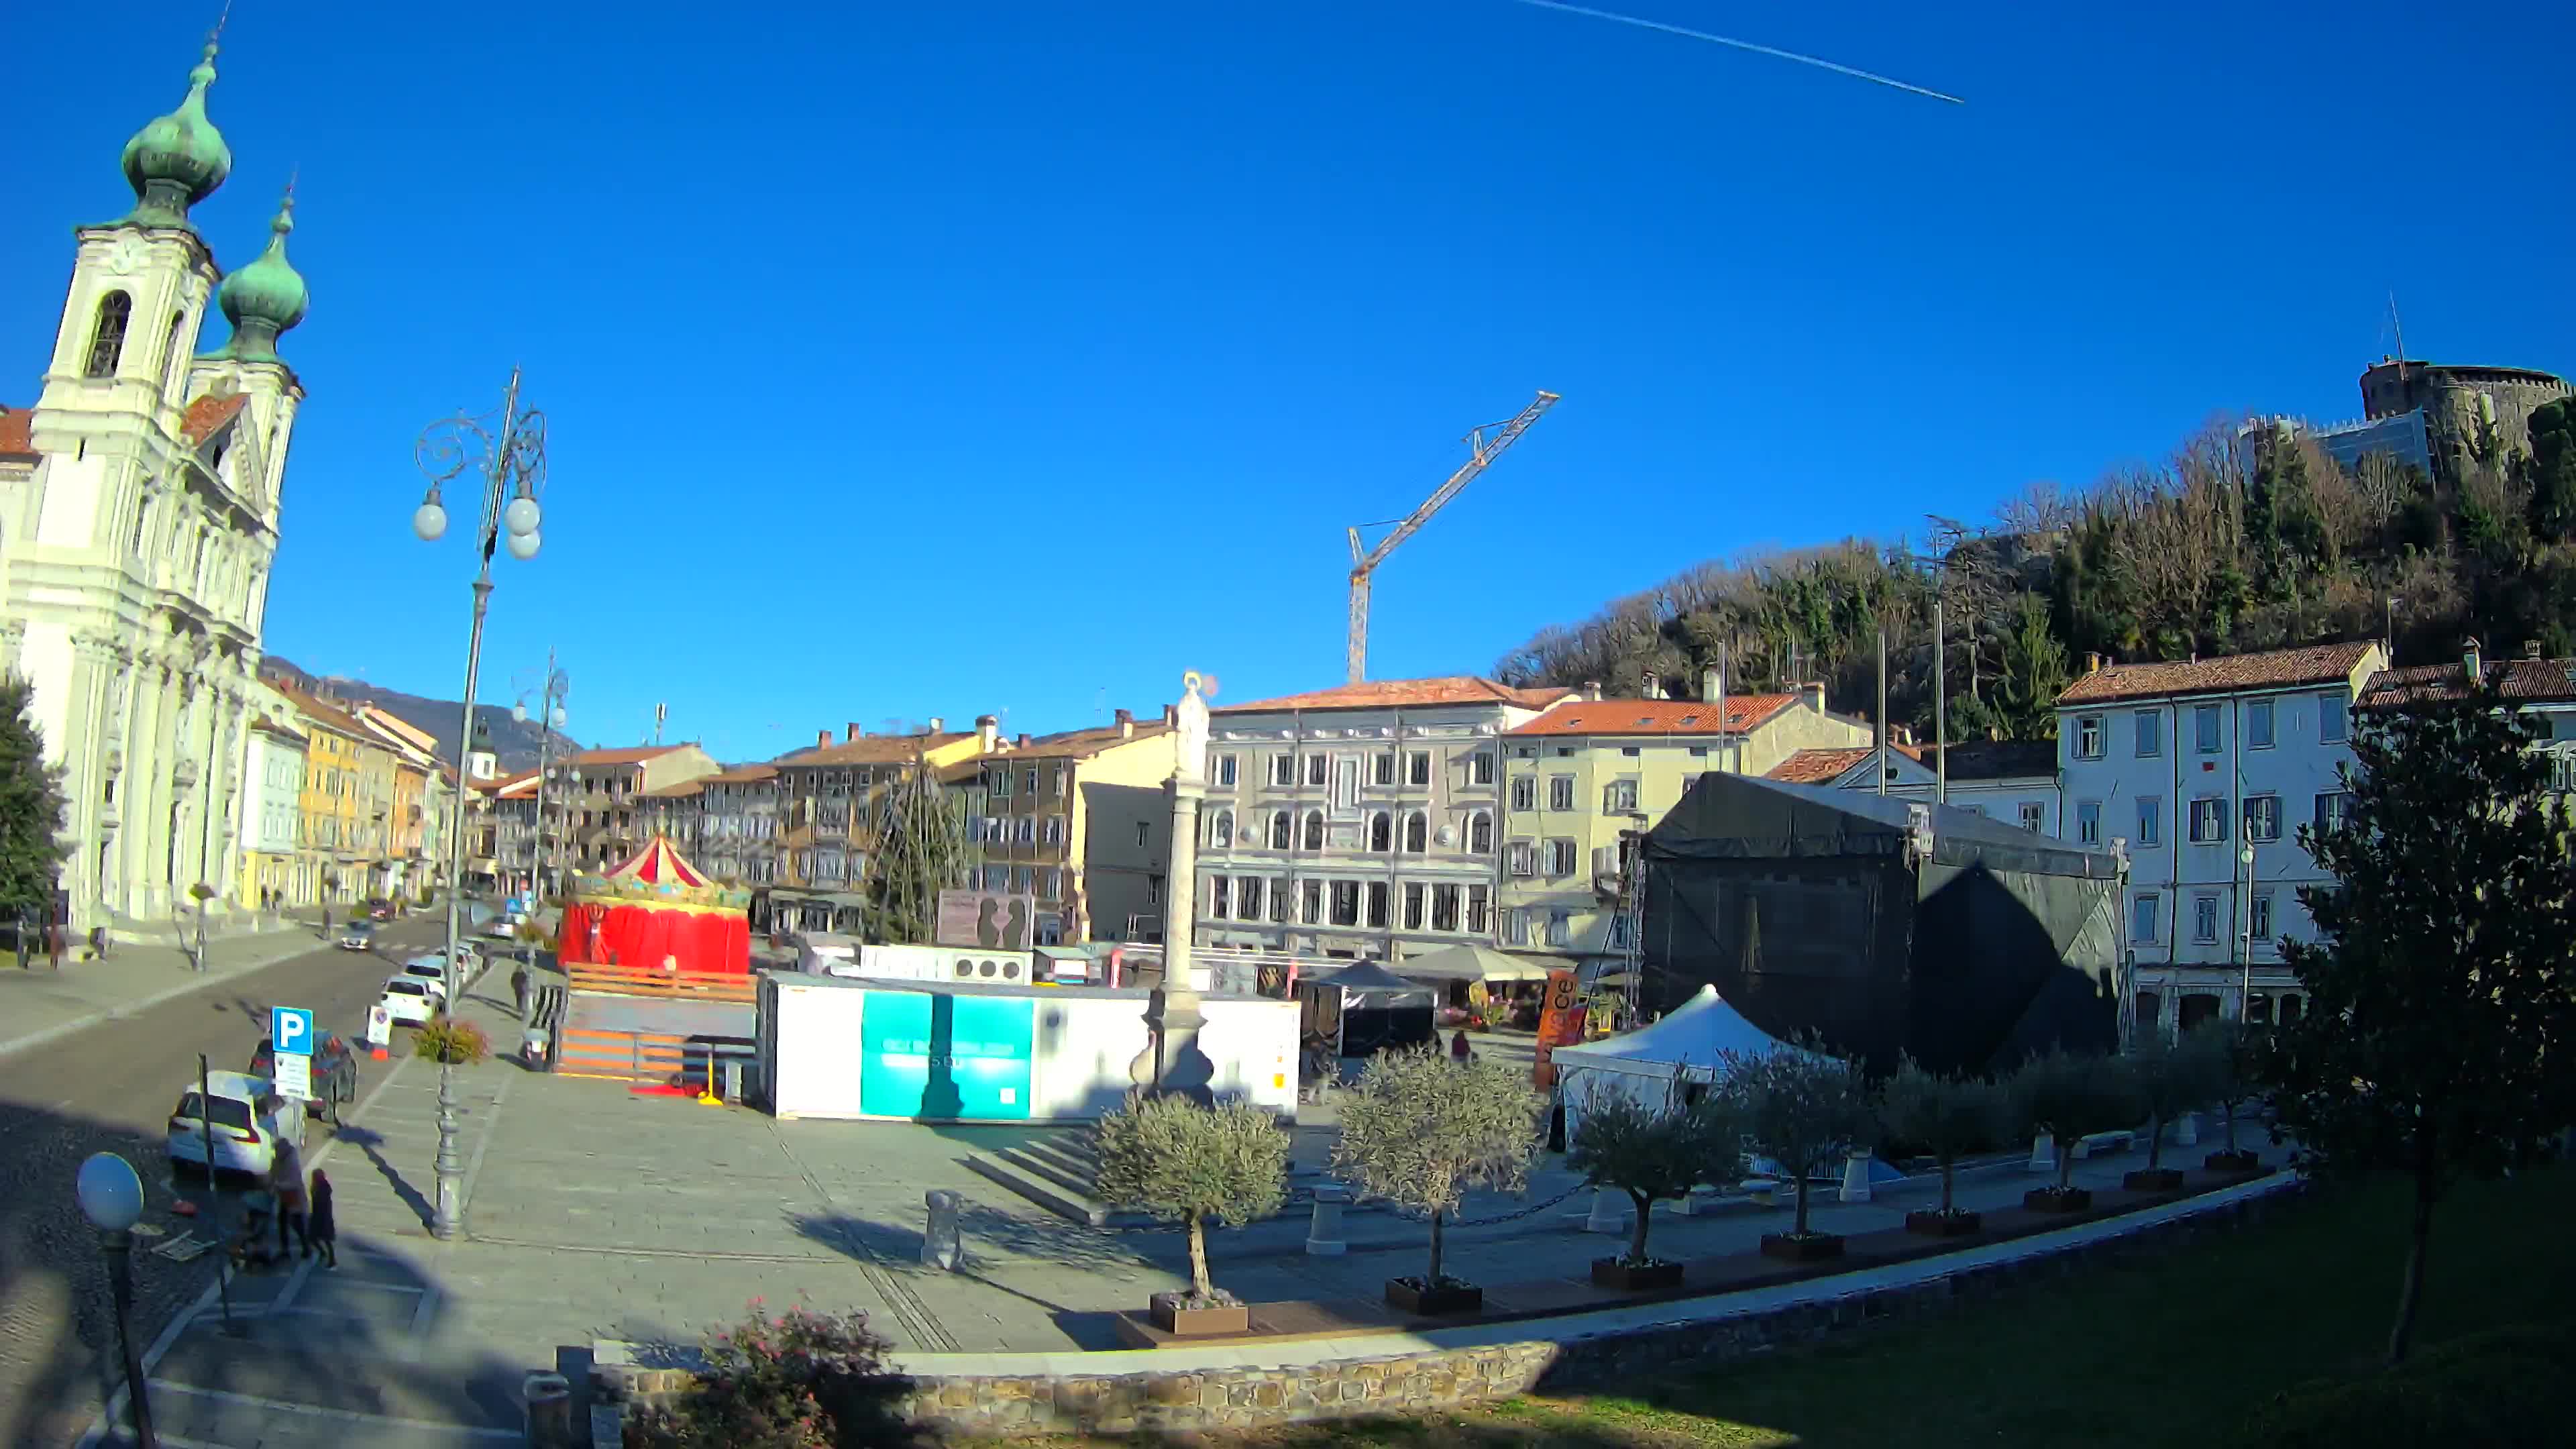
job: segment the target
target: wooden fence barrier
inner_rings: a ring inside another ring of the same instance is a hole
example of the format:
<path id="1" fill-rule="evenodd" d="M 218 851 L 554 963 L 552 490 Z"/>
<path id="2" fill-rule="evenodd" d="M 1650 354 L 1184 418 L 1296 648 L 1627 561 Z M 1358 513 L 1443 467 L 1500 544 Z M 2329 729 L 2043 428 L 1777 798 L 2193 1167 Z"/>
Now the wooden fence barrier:
<path id="1" fill-rule="evenodd" d="M 758 978 L 747 974 L 674 972 L 655 969 L 568 962 L 565 968 L 573 991 L 604 994 L 686 999 L 710 1002 L 749 1004 L 756 1000 Z"/>

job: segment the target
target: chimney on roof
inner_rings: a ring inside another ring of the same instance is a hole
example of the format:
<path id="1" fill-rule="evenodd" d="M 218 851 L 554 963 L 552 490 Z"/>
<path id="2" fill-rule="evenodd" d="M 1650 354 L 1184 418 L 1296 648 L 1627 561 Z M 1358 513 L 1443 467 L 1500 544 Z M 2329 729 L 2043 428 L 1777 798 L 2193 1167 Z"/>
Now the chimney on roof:
<path id="1" fill-rule="evenodd" d="M 1709 667 L 1702 670 L 1701 683 L 1701 697 L 1703 702 L 1712 703 L 1722 702 L 1723 695 L 1722 674 L 1717 667 Z"/>
<path id="2" fill-rule="evenodd" d="M 1134 731 L 1134 718 L 1132 710 L 1122 707 L 1114 710 L 1114 719 L 1122 738 L 1132 738 Z"/>
<path id="3" fill-rule="evenodd" d="M 1809 681 L 1797 686 L 1799 693 L 1810 708 L 1820 714 L 1826 712 L 1825 685 L 1820 681 Z"/>
<path id="4" fill-rule="evenodd" d="M 818 737 L 817 748 L 827 748 L 833 743 L 833 738 L 828 729 L 818 730 Z"/>
<path id="5" fill-rule="evenodd" d="M 1663 698 L 1661 676 L 1655 671 L 1647 671 L 1641 677 L 1641 697 L 1650 700 Z"/>
<path id="6" fill-rule="evenodd" d="M 2085 673 L 2089 675 L 2098 673 L 2103 666 L 2104 660 L 2103 655 L 2098 652 L 2089 651 L 2084 655 L 2085 665 Z"/>
<path id="7" fill-rule="evenodd" d="M 2540 640 L 2526 640 L 2523 645 L 2522 656 L 2525 660 L 2538 660 L 2542 658 L 2542 650 Z"/>
<path id="8" fill-rule="evenodd" d="M 1603 687 L 1600 681 L 1585 681 L 1581 688 L 1581 699 L 1590 702 L 1598 702 L 1602 699 Z"/>
<path id="9" fill-rule="evenodd" d="M 1014 744 L 1015 748 L 1025 749 L 1029 747 L 1031 736 L 1024 732 L 1016 736 Z"/>
<path id="10" fill-rule="evenodd" d="M 933 716 L 928 719 L 925 733 L 935 736 L 944 733 L 944 717 Z"/>
<path id="11" fill-rule="evenodd" d="M 990 714 L 977 716 L 975 723 L 978 740 L 978 753 L 992 753 L 998 742 L 998 717 Z"/>
<path id="12" fill-rule="evenodd" d="M 862 726 L 857 722 L 849 722 L 845 725 L 847 742 L 855 742 L 862 738 L 863 733 Z"/>
<path id="13" fill-rule="evenodd" d="M 2483 663 L 2481 645 L 2475 637 L 2468 637 L 2462 643 L 2462 663 L 2468 684 L 2474 689 L 2483 679 Z"/>
<path id="14" fill-rule="evenodd" d="M 1167 727 L 1177 727 L 1179 722 L 1177 704 L 1167 704 L 1162 707 L 1162 723 Z"/>

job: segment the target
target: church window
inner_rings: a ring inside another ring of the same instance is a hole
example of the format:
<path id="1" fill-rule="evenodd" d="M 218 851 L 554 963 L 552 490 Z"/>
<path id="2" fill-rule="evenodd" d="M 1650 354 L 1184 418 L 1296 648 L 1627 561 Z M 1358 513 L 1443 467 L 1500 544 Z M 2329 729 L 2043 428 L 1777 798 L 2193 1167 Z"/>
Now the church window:
<path id="1" fill-rule="evenodd" d="M 186 318 L 184 312 L 174 312 L 171 317 L 164 351 L 165 367 L 169 369 L 169 375 L 164 386 L 175 389 L 178 383 L 178 374 L 181 356 L 180 341 Z"/>
<path id="2" fill-rule="evenodd" d="M 118 369 L 132 305 L 130 295 L 120 289 L 107 293 L 99 302 L 85 375 L 91 378 L 112 378 Z"/>

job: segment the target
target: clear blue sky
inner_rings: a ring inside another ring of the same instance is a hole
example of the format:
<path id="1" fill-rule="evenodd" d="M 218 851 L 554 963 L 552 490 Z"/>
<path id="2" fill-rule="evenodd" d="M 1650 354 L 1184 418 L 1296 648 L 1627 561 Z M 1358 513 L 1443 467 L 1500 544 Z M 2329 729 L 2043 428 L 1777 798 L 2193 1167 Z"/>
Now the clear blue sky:
<path id="1" fill-rule="evenodd" d="M 1006 729 L 1042 731 L 1173 698 L 1183 668 L 1216 670 L 1235 701 L 1339 680 L 1348 524 L 1404 514 L 1458 462 L 1455 436 L 1553 389 L 1566 401 L 1379 575 L 1374 675 L 1480 671 L 1522 637 L 1704 557 L 1919 528 L 1928 511 L 1979 517 L 2032 479 L 2086 484 L 2116 462 L 2160 453 L 2217 408 L 2355 415 L 2358 372 L 2385 350 L 2391 288 L 2418 356 L 2576 369 L 2568 15 L 2388 4 L 2068 7 L 1597 0 L 1603 7 L 1827 56 L 1967 97 L 1960 108 L 1713 46 L 1498 0 L 1134 3 L 388 6 L 236 0 L 212 103 L 236 169 L 198 218 L 227 266 L 250 259 L 289 167 L 301 172 L 295 253 L 314 306 L 285 346 L 311 391 L 293 453 L 267 645 L 302 664 L 430 694 L 458 687 L 470 576 L 463 541 L 413 542 L 413 436 L 445 410 L 494 404 L 513 361 L 553 420 L 544 556 L 498 568 L 485 698 L 560 646 L 574 675 L 574 734 L 631 743 L 667 699 L 673 728 L 732 759 L 770 756 L 847 722 L 1008 710 Z M 60 4 L 13 13 L 0 133 L 13 137 L 1 229 L 0 400 L 32 403 L 78 223 L 123 214 L 118 148 L 176 100 L 215 4 L 152 1 L 106 24 Z"/>

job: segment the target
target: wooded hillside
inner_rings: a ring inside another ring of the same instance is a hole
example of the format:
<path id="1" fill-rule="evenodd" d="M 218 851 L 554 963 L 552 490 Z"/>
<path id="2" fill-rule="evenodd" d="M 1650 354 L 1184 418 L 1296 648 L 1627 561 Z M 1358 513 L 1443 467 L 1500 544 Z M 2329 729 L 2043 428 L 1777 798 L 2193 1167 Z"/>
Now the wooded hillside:
<path id="1" fill-rule="evenodd" d="M 2215 418 L 2159 466 L 2118 471 L 2083 493 L 2039 485 L 2004 503 L 1984 526 L 1935 517 L 1920 553 L 1857 538 L 1794 552 L 1695 566 L 1576 625 L 1544 628 L 1496 664 L 1495 677 L 1512 685 L 1602 683 L 1615 693 L 1635 694 L 1645 673 L 1687 680 L 1725 655 L 1735 690 L 1822 679 L 1832 708 L 1865 715 L 1875 702 L 1875 628 L 1888 628 L 1890 715 L 1930 737 L 1934 590 L 1945 590 L 1951 737 L 2051 738 L 2054 698 L 2089 651 L 2124 660 L 2175 659 L 2380 636 L 2393 615 L 2399 658 L 2412 663 L 2448 655 L 2470 634 L 2498 655 L 2534 642 L 2553 657 L 2576 653 L 2576 399 L 2538 409 L 2528 450 L 2503 448 L 2491 429 L 2430 476 L 2376 456 L 2347 472 L 2309 439 Z"/>

